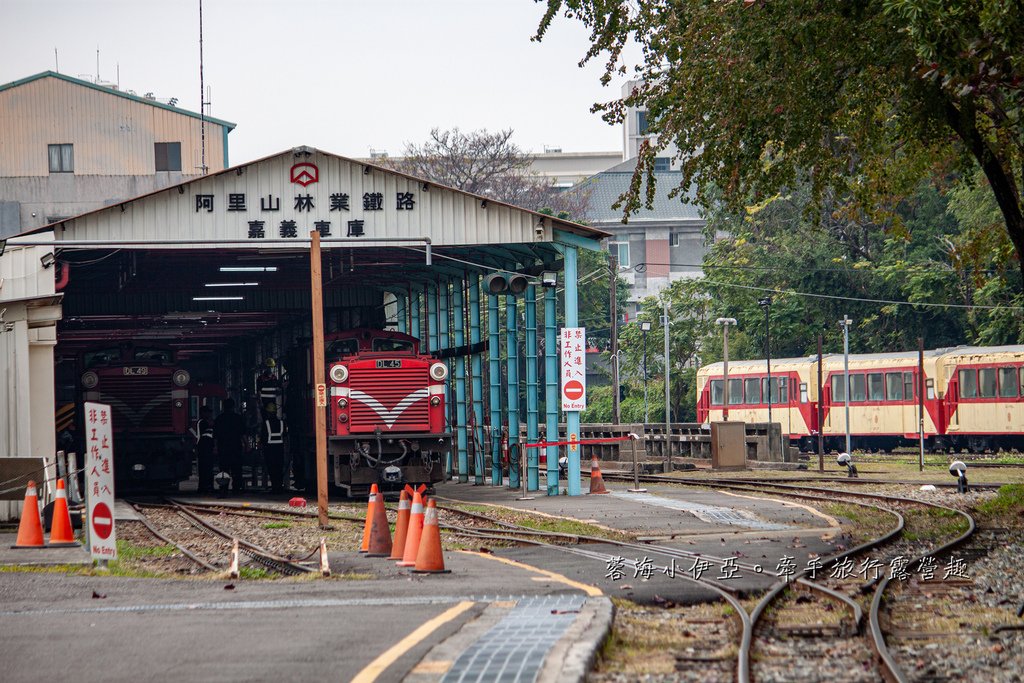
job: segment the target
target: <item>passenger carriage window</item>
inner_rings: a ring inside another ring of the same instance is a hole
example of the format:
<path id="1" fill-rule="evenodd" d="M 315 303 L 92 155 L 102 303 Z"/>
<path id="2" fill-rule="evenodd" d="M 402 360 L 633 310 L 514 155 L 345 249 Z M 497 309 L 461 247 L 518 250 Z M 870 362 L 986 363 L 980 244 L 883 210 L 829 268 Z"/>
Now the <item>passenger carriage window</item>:
<path id="1" fill-rule="evenodd" d="M 1019 395 L 1024 397 L 1024 367 L 1019 368 Z"/>
<path id="2" fill-rule="evenodd" d="M 999 396 L 1005 398 L 1012 398 L 1017 397 L 1018 386 L 1016 369 L 1012 367 L 1003 367 L 999 369 Z"/>
<path id="3" fill-rule="evenodd" d="M 903 380 L 904 388 L 903 393 L 905 400 L 910 400 L 914 398 L 917 392 L 915 390 L 915 380 L 913 372 L 903 372 Z"/>
<path id="4" fill-rule="evenodd" d="M 935 396 L 934 379 L 926 379 L 926 396 L 928 400 L 934 400 Z"/>
<path id="5" fill-rule="evenodd" d="M 959 370 L 959 392 L 961 398 L 976 398 L 978 393 L 977 388 L 977 374 L 975 370 L 970 369 L 968 370 Z"/>
<path id="6" fill-rule="evenodd" d="M 883 373 L 872 373 L 867 375 L 869 400 L 874 401 L 880 401 L 884 400 L 885 393 L 884 388 Z"/>
<path id="7" fill-rule="evenodd" d="M 744 380 L 745 384 L 744 391 L 745 391 L 746 403 L 756 404 L 761 403 L 760 380 L 756 378 Z"/>
<path id="8" fill-rule="evenodd" d="M 730 405 L 743 404 L 743 379 L 729 379 L 728 396 L 728 401 Z"/>
<path id="9" fill-rule="evenodd" d="M 723 380 L 711 380 L 711 405 L 723 405 Z"/>
<path id="10" fill-rule="evenodd" d="M 788 403 L 788 378 L 784 377 L 776 379 L 773 378 L 773 403 L 780 404 L 784 404 Z"/>
<path id="11" fill-rule="evenodd" d="M 902 401 L 904 396 L 903 373 L 885 373 L 886 400 L 891 401 Z"/>
<path id="12" fill-rule="evenodd" d="M 979 395 L 983 398 L 994 398 L 997 394 L 996 368 L 983 368 L 979 370 Z"/>
<path id="13" fill-rule="evenodd" d="M 845 376 L 841 375 L 836 375 L 832 377 L 832 394 L 833 402 L 838 402 L 845 403 L 846 398 L 845 385 L 846 387 Z"/>
<path id="14" fill-rule="evenodd" d="M 860 374 L 850 375 L 851 391 L 851 401 L 855 402 L 867 400 L 867 386 L 866 375 Z"/>
<path id="15" fill-rule="evenodd" d="M 767 377 L 765 377 L 760 379 L 760 393 L 764 403 L 768 403 L 770 395 L 769 381 Z"/>
<path id="16" fill-rule="evenodd" d="M 809 399 L 808 392 L 808 387 L 807 383 L 800 383 L 799 387 L 800 397 L 800 403 L 807 403 Z"/>

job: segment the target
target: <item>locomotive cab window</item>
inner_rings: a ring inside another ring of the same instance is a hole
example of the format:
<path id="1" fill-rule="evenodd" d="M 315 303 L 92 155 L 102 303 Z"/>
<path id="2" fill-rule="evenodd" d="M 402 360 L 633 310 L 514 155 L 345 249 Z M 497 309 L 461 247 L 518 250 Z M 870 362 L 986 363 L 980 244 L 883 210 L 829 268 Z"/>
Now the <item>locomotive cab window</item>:
<path id="1" fill-rule="evenodd" d="M 86 368 L 91 368 L 100 365 L 106 365 L 112 362 L 120 361 L 121 355 L 120 348 L 115 347 L 104 349 L 84 353 L 84 363 Z"/>
<path id="2" fill-rule="evenodd" d="M 711 405 L 723 405 L 724 401 L 723 392 L 723 380 L 711 380 Z"/>
<path id="3" fill-rule="evenodd" d="M 983 398 L 995 398 L 997 394 L 997 389 L 996 368 L 983 368 L 979 370 L 979 396 Z"/>
<path id="4" fill-rule="evenodd" d="M 1003 367 L 999 369 L 999 396 L 1003 398 L 1014 398 L 1018 396 L 1017 368 L 1011 367 Z"/>
<path id="5" fill-rule="evenodd" d="M 161 363 L 168 363 L 172 362 L 171 352 L 165 349 L 147 348 L 136 348 L 133 352 L 133 359 L 137 361 L 145 361 Z"/>
<path id="6" fill-rule="evenodd" d="M 353 338 L 335 340 L 329 343 L 326 348 L 326 357 L 330 359 L 354 354 L 358 352 L 358 341 Z"/>
<path id="7" fill-rule="evenodd" d="M 378 338 L 373 340 L 371 349 L 375 352 L 388 352 L 407 353 L 411 354 L 413 351 L 413 343 L 407 340 L 384 338 Z"/>
<path id="8" fill-rule="evenodd" d="M 959 370 L 958 374 L 959 380 L 959 392 L 961 398 L 976 398 L 978 395 L 977 374 L 975 370 L 972 369 L 968 370 Z"/>

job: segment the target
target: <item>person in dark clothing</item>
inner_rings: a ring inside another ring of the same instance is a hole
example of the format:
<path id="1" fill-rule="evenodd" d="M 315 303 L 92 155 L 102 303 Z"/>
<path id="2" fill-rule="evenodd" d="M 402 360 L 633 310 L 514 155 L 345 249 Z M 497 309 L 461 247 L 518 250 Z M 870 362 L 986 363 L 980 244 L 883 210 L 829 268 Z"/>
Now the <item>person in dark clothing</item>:
<path id="1" fill-rule="evenodd" d="M 278 493 L 282 492 L 284 488 L 283 474 L 284 456 L 284 439 L 285 427 L 283 422 L 277 417 L 277 407 L 275 403 L 267 403 L 264 409 L 266 415 L 261 430 L 261 441 L 263 445 L 263 454 L 265 466 L 268 472 L 273 492 Z"/>
<path id="2" fill-rule="evenodd" d="M 197 464 L 199 480 L 198 489 L 200 493 L 213 493 L 213 475 L 215 442 L 214 437 L 214 423 L 212 417 L 212 409 L 205 405 L 200 408 L 200 416 L 192 430 L 191 430 L 196 439 Z"/>
<path id="3" fill-rule="evenodd" d="M 242 472 L 242 463 L 245 443 L 246 427 L 243 417 L 235 412 L 235 400 L 229 398 L 223 403 L 224 411 L 217 418 L 214 423 L 214 434 L 221 470 L 230 473 L 233 491 L 240 491 L 244 489 L 244 482 Z"/>

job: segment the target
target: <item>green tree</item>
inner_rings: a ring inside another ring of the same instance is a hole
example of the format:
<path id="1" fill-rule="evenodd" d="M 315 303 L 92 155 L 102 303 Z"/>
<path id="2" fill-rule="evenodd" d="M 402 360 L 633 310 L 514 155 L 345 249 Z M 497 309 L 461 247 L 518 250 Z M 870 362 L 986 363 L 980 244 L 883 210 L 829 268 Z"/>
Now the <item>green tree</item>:
<path id="1" fill-rule="evenodd" d="M 628 72 L 622 58 L 627 45 L 639 44 L 644 58 L 634 71 L 639 84 L 627 98 L 595 106 L 609 122 L 620 122 L 628 105 L 647 109 L 648 130 L 658 136 L 656 145 L 643 147 L 632 187 L 624 199 L 627 213 L 641 206 L 642 178 L 646 173 L 648 203 L 653 199 L 653 163 L 659 147 L 677 145 L 683 169 L 682 189 L 696 182 L 698 201 L 707 208 L 718 195 L 738 214 L 753 196 L 757 202 L 806 182 L 810 191 L 809 209 L 820 209 L 831 195 L 854 205 L 880 225 L 897 219 L 897 205 L 938 169 L 982 169 L 1001 215 L 1003 225 L 1024 270 L 1024 217 L 1018 180 L 1021 176 L 1024 90 L 1024 15 L 1018 3 L 1001 0 L 814 0 L 719 2 L 704 0 L 655 0 L 628 4 L 618 0 L 549 0 L 535 39 L 541 40 L 554 19 L 562 14 L 590 28 L 592 46 L 581 62 L 606 55 L 605 83 Z"/>

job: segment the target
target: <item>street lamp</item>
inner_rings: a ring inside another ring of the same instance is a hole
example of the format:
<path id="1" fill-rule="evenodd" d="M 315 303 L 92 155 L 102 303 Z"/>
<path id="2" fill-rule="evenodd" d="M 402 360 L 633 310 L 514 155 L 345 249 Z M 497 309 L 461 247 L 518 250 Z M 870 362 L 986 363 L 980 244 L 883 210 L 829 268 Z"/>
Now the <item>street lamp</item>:
<path id="1" fill-rule="evenodd" d="M 838 323 L 843 329 L 844 357 L 844 384 L 845 382 L 844 394 L 845 400 L 846 446 L 845 453 L 851 453 L 850 400 L 850 394 L 849 357 L 849 326 L 853 321 L 844 314 L 844 318 Z"/>
<path id="2" fill-rule="evenodd" d="M 640 328 L 643 336 L 644 354 L 643 358 L 644 392 L 644 424 L 649 423 L 648 392 L 647 350 L 647 334 L 651 328 L 651 322 L 647 321 L 640 321 Z"/>
<path id="3" fill-rule="evenodd" d="M 772 303 L 771 297 L 765 297 L 758 300 L 758 305 L 764 309 L 765 315 L 765 351 L 767 367 L 768 393 L 767 404 L 768 402 L 768 419 L 769 425 L 773 422 L 772 417 L 772 395 L 770 355 L 770 307 Z"/>
<path id="4" fill-rule="evenodd" d="M 719 317 L 715 322 L 723 326 L 723 373 L 724 377 L 723 382 L 723 420 L 728 421 L 729 399 L 729 389 L 728 366 L 729 355 L 728 352 L 728 334 L 729 326 L 738 324 L 736 319 Z"/>

